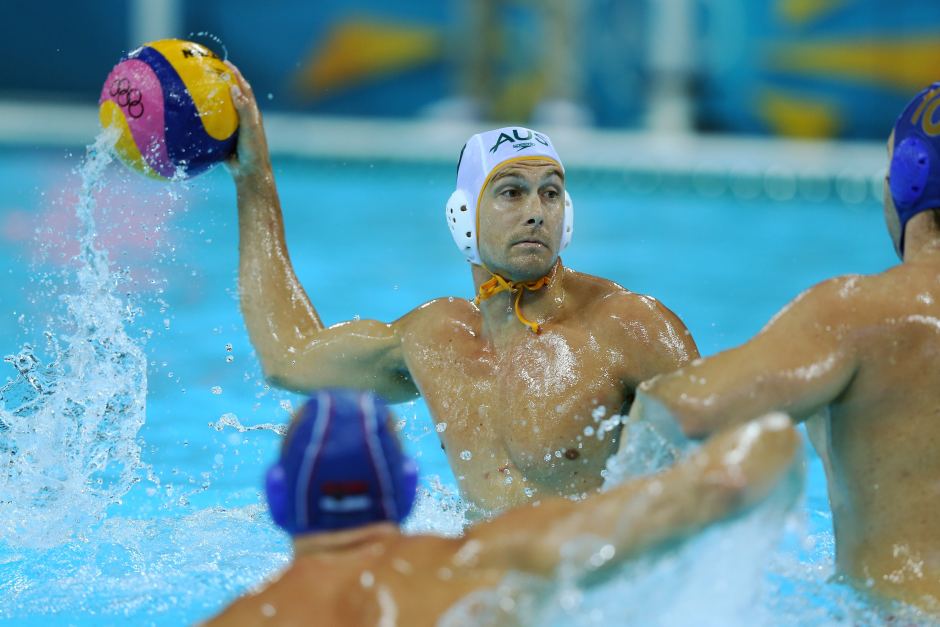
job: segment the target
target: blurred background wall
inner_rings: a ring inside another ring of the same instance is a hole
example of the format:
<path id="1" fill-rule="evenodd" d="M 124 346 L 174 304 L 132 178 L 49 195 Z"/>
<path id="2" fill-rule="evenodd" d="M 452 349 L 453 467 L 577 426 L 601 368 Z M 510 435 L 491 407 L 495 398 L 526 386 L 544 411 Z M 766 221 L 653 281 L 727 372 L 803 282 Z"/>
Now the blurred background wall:
<path id="1" fill-rule="evenodd" d="M 8 8 L 0 49 L 0 100 L 96 104 L 102 80 L 121 54 L 150 39 L 171 36 L 192 38 L 226 54 L 242 69 L 266 109 L 326 115 L 501 120 L 539 124 L 835 138 L 884 138 L 901 106 L 921 87 L 940 79 L 940 2 L 933 0 L 442 0 L 433 3 L 396 0 L 251 0 L 137 0 L 82 3 L 53 0 Z"/>

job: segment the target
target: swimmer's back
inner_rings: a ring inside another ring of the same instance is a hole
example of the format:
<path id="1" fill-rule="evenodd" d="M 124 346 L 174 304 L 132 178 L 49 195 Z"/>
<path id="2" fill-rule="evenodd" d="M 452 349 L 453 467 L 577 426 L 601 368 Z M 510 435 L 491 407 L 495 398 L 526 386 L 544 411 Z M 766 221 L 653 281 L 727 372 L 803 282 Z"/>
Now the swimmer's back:
<path id="1" fill-rule="evenodd" d="M 478 589 L 496 586 L 504 574 L 502 569 L 489 573 L 472 568 L 442 568 L 443 556 L 454 554 L 463 544 L 462 540 L 425 536 L 402 536 L 393 544 L 363 550 L 359 558 L 353 559 L 346 555 L 339 559 L 316 555 L 297 555 L 289 569 L 257 593 L 242 597 L 208 624 L 213 627 L 237 627 L 263 624 L 270 627 L 306 627 L 315 625 L 351 627 L 385 625 L 431 626 L 457 601 Z"/>
<path id="2" fill-rule="evenodd" d="M 936 554 L 940 505 L 940 283 L 938 266 L 907 263 L 878 275 L 840 279 L 837 295 L 844 302 L 836 308 L 852 328 L 847 332 L 856 362 L 855 373 L 843 394 L 831 404 L 827 441 L 822 447 L 839 485 L 829 485 L 835 521 L 840 569 L 863 581 L 876 576 L 878 588 L 888 587 L 903 598 L 925 593 L 937 596 L 940 591 L 940 555 Z M 913 577 L 915 570 L 925 571 L 926 577 Z"/>

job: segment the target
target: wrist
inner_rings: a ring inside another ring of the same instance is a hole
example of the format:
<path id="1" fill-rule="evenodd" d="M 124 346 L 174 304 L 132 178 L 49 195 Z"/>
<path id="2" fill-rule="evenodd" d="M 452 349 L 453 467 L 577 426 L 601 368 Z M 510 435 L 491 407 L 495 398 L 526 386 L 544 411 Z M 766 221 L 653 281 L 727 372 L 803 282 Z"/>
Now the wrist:
<path id="1" fill-rule="evenodd" d="M 236 187 L 237 195 L 240 197 L 247 196 L 251 197 L 258 196 L 264 196 L 272 193 L 276 194 L 276 190 L 273 171 L 269 163 L 262 165 L 233 171 L 232 174 Z"/>

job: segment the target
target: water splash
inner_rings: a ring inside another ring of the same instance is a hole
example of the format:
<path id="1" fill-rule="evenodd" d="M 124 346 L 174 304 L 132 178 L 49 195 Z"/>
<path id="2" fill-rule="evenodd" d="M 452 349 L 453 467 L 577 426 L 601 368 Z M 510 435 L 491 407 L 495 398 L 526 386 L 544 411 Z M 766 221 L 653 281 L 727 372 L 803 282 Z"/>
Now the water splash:
<path id="1" fill-rule="evenodd" d="M 140 313 L 115 295 L 120 276 L 109 271 L 108 255 L 95 245 L 94 195 L 111 160 L 116 133 L 102 133 L 88 150 L 80 169 L 81 187 L 75 211 L 81 225 L 75 292 L 62 297 L 66 307 L 58 336 L 46 332 L 47 364 L 29 344 L 4 360 L 16 369 L 16 375 L 0 389 L 0 494 L 0 539 L 12 547 L 48 548 L 86 534 L 90 526 L 101 520 L 109 506 L 118 503 L 140 476 L 140 447 L 135 437 L 144 421 L 147 384 L 145 355 L 124 328 Z"/>
<path id="2" fill-rule="evenodd" d="M 288 428 L 288 424 L 282 423 L 277 424 L 273 423 L 264 423 L 246 426 L 241 424 L 237 416 L 233 413 L 224 413 L 216 422 L 209 422 L 208 425 L 217 431 L 221 431 L 226 428 L 231 428 L 235 430 L 239 433 L 258 430 L 266 430 L 271 431 L 281 436 L 286 435 Z"/>
<path id="3" fill-rule="evenodd" d="M 801 484 L 799 473 L 794 472 L 763 503 L 741 517 L 712 527 L 681 544 L 650 552 L 603 575 L 594 573 L 614 556 L 614 549 L 606 538 L 583 536 L 561 546 L 562 561 L 553 582 L 510 574 L 497 587 L 472 594 L 453 606 L 440 623 L 448 625 L 487 625 L 506 624 L 506 618 L 511 615 L 517 624 L 561 626 L 613 625 L 712 626 L 777 624 L 768 608 L 764 575 L 767 557 L 776 545 L 786 521 L 800 494 Z"/>
<path id="4" fill-rule="evenodd" d="M 89 532 L 87 543 L 71 544 L 25 557 L 0 561 L 0 623 L 39 627 L 52 624 L 94 625 L 184 625 L 216 614 L 223 604 L 288 565 L 291 553 L 288 535 L 273 532 L 266 506 L 252 505 L 237 508 L 213 507 L 170 518 L 139 519 L 110 516 Z"/>
<path id="5" fill-rule="evenodd" d="M 199 31 L 197 32 L 190 32 L 187 36 L 190 41 L 194 41 L 203 45 L 211 49 L 213 46 L 207 44 L 204 40 L 209 40 L 219 47 L 222 51 L 221 59 L 228 60 L 229 56 L 228 50 L 220 36 L 216 35 L 210 31 Z"/>
<path id="6" fill-rule="evenodd" d="M 605 469 L 602 473 L 605 479 L 603 487 L 605 491 L 627 479 L 648 475 L 662 470 L 674 464 L 691 445 L 688 441 L 678 441 L 667 437 L 648 421 L 635 421 L 626 419 L 621 435 L 622 444 L 619 451 L 607 460 Z"/>
<path id="7" fill-rule="evenodd" d="M 428 477 L 429 488 L 419 488 L 414 508 L 403 525 L 403 531 L 408 535 L 429 534 L 447 537 L 456 537 L 462 534 L 468 524 L 467 513 L 470 505 L 461 499 L 457 490 L 444 484 L 436 474 Z"/>

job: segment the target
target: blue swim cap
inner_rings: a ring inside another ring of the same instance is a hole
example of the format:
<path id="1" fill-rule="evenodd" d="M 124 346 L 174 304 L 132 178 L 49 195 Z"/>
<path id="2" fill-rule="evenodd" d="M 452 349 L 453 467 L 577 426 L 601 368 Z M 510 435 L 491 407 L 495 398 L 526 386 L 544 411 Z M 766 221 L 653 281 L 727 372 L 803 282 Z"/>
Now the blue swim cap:
<path id="1" fill-rule="evenodd" d="M 399 523 L 409 514 L 415 499 L 417 483 L 417 469 L 413 461 L 404 454 L 396 437 L 386 426 L 393 415 L 387 405 L 373 393 L 348 390 L 323 390 L 312 396 L 299 411 L 287 436 L 278 461 L 269 470 L 266 477 L 266 493 L 272 517 L 277 524 L 292 535 L 314 532 L 334 531 L 384 521 Z"/>
<path id="2" fill-rule="evenodd" d="M 901 236 L 899 248 L 902 255 L 904 248 L 904 230 L 907 223 L 914 215 L 926 210 L 940 208 L 940 158 L 938 154 L 938 139 L 940 135 L 940 122 L 938 112 L 940 105 L 940 81 L 921 91 L 907 106 L 895 123 L 893 152 L 889 172 L 889 187 L 901 226 Z"/>

